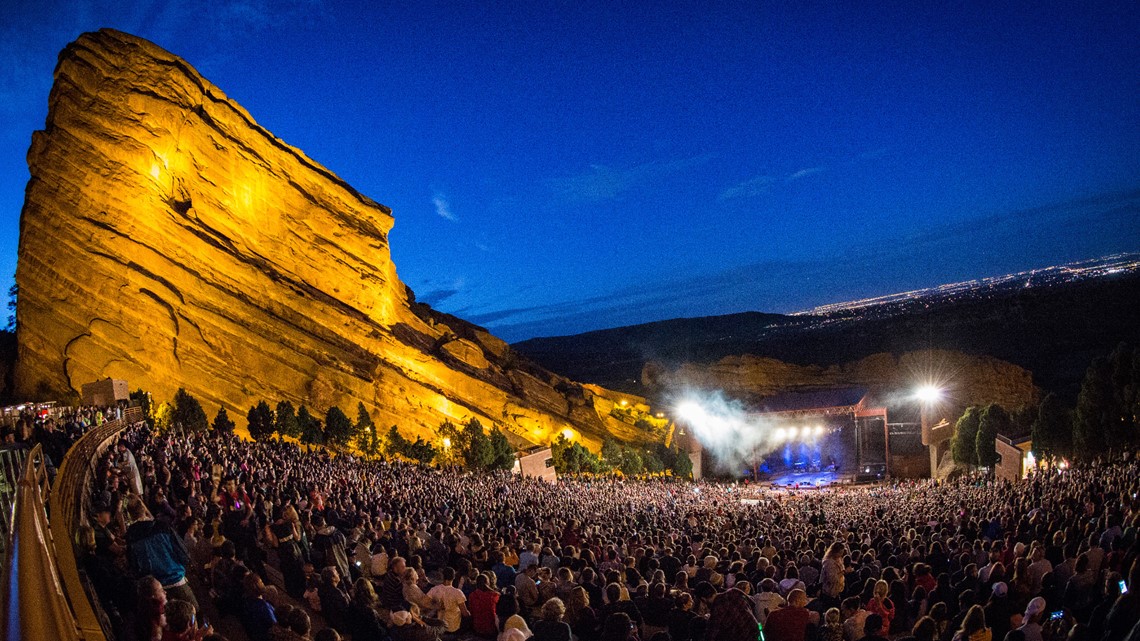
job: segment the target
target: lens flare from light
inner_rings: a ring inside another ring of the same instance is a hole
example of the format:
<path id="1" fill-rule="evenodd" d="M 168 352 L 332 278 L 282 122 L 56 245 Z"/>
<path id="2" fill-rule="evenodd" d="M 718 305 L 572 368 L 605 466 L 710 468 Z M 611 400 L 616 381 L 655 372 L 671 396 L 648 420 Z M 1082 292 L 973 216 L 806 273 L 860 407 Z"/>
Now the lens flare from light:
<path id="1" fill-rule="evenodd" d="M 915 398 L 924 403 L 929 404 L 937 402 L 942 398 L 943 392 L 941 389 L 933 385 L 928 384 L 919 387 L 915 392 Z"/>

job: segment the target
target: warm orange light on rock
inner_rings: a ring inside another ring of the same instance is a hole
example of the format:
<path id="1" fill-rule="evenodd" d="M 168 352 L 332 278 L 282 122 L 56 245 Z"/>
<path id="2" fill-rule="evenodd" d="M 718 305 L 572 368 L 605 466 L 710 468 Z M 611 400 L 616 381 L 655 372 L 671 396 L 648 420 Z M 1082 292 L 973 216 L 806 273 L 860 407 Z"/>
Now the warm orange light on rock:
<path id="1" fill-rule="evenodd" d="M 198 398 L 211 415 L 221 406 L 241 417 L 257 402 L 287 400 L 321 414 L 334 404 L 352 415 L 362 402 L 380 430 L 395 424 L 406 437 L 431 437 L 442 422 L 477 418 L 485 427 L 500 426 L 516 440 L 543 444 L 566 429 L 594 447 L 611 430 L 630 429 L 609 415 L 618 393 L 593 386 L 580 386 L 529 364 L 522 367 L 506 343 L 480 328 L 418 304 L 397 275 L 387 243 L 393 214 L 258 125 L 249 114 L 180 59 L 148 42 L 119 32 L 105 30 L 82 36 L 59 57 L 46 130 L 38 133 L 28 157 L 31 176 L 22 215 L 17 280 L 20 290 L 17 395 L 60 398 L 89 381 L 111 376 L 152 392 L 156 400 L 170 399 L 180 386 Z"/>

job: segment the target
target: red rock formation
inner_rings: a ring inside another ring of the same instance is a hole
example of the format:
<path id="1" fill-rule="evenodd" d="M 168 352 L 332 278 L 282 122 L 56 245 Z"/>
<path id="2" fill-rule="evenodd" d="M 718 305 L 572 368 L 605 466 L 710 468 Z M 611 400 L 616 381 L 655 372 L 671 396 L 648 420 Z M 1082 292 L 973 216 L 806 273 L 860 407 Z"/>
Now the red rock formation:
<path id="1" fill-rule="evenodd" d="M 45 130 L 35 133 L 28 157 L 31 174 L 22 215 L 17 281 L 20 289 L 16 392 L 24 397 L 66 394 L 103 376 L 122 378 L 163 400 L 184 386 L 212 413 L 220 404 L 241 417 L 255 401 L 287 399 L 320 412 L 335 404 L 351 414 L 362 401 L 380 426 L 397 424 L 410 436 L 428 435 L 443 421 L 476 417 L 532 442 L 544 442 L 565 429 L 573 429 L 595 444 L 609 429 L 623 426 L 608 415 L 619 395 L 577 385 L 517 358 L 507 345 L 484 330 L 418 304 L 398 278 L 388 250 L 393 214 L 257 124 L 252 116 L 182 60 L 146 41 L 112 30 L 83 35 L 60 54 Z"/>

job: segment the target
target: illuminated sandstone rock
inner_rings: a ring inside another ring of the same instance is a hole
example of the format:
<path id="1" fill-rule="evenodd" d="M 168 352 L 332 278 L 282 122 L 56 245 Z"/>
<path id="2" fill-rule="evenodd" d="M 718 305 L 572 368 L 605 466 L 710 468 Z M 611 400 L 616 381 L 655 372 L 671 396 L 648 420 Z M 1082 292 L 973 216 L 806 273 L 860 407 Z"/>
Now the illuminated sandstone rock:
<path id="1" fill-rule="evenodd" d="M 106 29 L 81 36 L 60 54 L 45 131 L 35 132 L 28 158 L 31 174 L 22 216 L 17 282 L 20 287 L 17 392 L 21 397 L 60 396 L 102 377 L 122 378 L 164 400 L 184 386 L 213 414 L 221 404 L 238 417 L 259 400 L 290 400 L 321 413 L 334 403 L 354 417 L 357 400 L 363 402 L 380 428 L 395 424 L 409 437 L 429 436 L 443 420 L 463 421 L 473 416 L 532 442 L 545 442 L 568 427 L 596 446 L 613 421 L 606 413 L 608 391 L 582 387 L 523 361 L 487 331 L 419 304 L 397 276 L 387 245 L 393 214 L 258 125 L 248 113 L 179 58 L 146 41 Z"/>

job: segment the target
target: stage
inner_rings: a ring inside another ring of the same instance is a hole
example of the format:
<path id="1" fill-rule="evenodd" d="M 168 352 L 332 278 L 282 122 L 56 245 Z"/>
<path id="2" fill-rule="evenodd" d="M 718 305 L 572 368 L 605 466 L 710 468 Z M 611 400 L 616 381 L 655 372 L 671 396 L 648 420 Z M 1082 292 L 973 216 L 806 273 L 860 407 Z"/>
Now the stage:
<path id="1" fill-rule="evenodd" d="M 819 471 L 815 472 L 784 472 L 771 475 L 767 478 L 762 478 L 758 481 L 761 487 L 766 485 L 778 487 L 784 489 L 794 489 L 798 485 L 799 489 L 813 489 L 826 487 L 837 484 L 848 484 L 852 482 L 852 478 L 848 475 L 842 475 L 832 471 Z"/>

